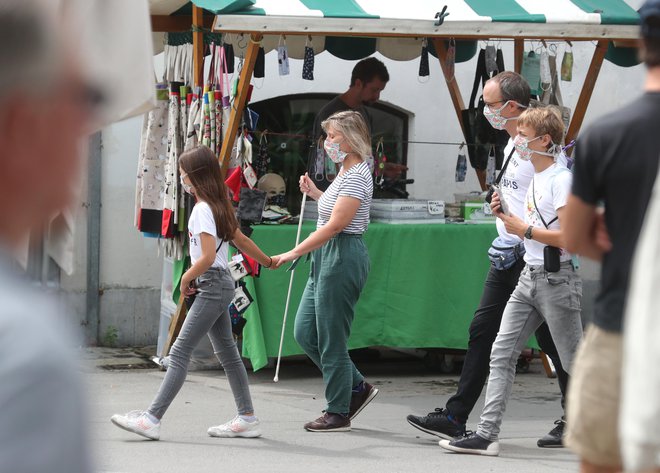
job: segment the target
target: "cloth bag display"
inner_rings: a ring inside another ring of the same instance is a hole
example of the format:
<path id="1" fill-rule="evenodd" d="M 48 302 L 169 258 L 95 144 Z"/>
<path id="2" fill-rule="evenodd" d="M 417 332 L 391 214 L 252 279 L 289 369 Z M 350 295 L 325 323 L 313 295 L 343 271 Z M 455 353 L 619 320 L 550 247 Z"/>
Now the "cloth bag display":
<path id="1" fill-rule="evenodd" d="M 564 124 L 567 130 L 569 125 L 571 116 L 571 109 L 563 105 L 563 100 L 560 88 L 559 76 L 557 68 L 557 59 L 556 55 L 550 55 L 548 59 L 551 82 L 547 84 L 542 84 L 543 92 L 540 99 L 540 102 L 545 105 L 553 105 L 558 107 L 561 113 Z"/>
<path id="2" fill-rule="evenodd" d="M 156 88 L 157 106 L 147 114 L 144 120 L 138 162 L 138 168 L 136 186 L 136 226 L 142 232 L 161 235 L 163 202 L 165 191 L 165 178 L 168 150 L 168 109 L 169 93 L 166 84 L 158 84 Z"/>
<path id="3" fill-rule="evenodd" d="M 476 98 L 480 88 L 482 89 L 486 81 L 492 77 L 486 72 L 485 50 L 481 49 L 479 53 L 472 92 L 470 97 L 469 108 L 462 111 L 462 117 L 465 133 L 465 137 L 468 144 L 468 154 L 471 166 L 476 169 L 484 171 L 487 167 L 489 155 L 493 149 L 498 169 L 503 161 L 503 151 L 509 139 L 508 133 L 504 130 L 497 130 L 493 128 L 483 114 L 485 104 L 482 96 L 477 103 Z M 504 71 L 504 63 L 501 50 L 497 50 L 496 59 L 498 72 Z"/>
<path id="4" fill-rule="evenodd" d="M 240 193 L 240 198 L 237 216 L 239 220 L 243 222 L 256 223 L 261 222 L 263 214 L 266 204 L 267 196 L 266 192 L 257 189 L 241 188 Z"/>

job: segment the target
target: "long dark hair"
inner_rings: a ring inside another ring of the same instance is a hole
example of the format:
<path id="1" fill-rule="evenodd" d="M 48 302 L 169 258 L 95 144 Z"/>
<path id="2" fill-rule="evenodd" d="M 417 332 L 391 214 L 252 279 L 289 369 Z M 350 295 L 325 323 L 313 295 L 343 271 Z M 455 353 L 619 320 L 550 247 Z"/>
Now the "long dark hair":
<path id="1" fill-rule="evenodd" d="M 238 222 L 232 205 L 228 195 L 228 190 L 222 178 L 220 166 L 213 152 L 207 146 L 199 146 L 181 154 L 179 158 L 179 168 L 188 175 L 198 201 L 204 201 L 209 205 L 213 213 L 218 238 L 231 242 L 238 227 Z"/>

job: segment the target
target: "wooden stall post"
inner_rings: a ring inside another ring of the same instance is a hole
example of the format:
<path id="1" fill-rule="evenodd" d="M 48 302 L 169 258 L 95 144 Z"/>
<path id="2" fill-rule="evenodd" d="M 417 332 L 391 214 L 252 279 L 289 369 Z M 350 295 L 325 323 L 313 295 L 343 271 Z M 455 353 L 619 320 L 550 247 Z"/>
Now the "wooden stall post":
<path id="1" fill-rule="evenodd" d="M 465 107 L 460 89 L 456 80 L 455 75 L 449 76 L 450 71 L 446 69 L 447 50 L 443 38 L 434 38 L 433 41 L 434 45 L 449 91 L 450 96 L 464 137 L 465 137 L 465 130 L 462 115 L 462 111 Z"/>
<path id="2" fill-rule="evenodd" d="M 514 38 L 514 71 L 519 74 L 521 73 L 522 65 L 524 57 L 524 38 Z"/>
<path id="3" fill-rule="evenodd" d="M 245 59 L 238 83 L 237 94 L 233 101 L 229 121 L 223 141 L 219 158 L 221 167 L 223 179 L 226 175 L 227 169 L 234 144 L 236 135 L 246 106 L 249 92 L 249 87 L 261 42 L 263 35 L 255 33 L 251 35 L 250 41 L 245 55 Z"/>
<path id="4" fill-rule="evenodd" d="M 585 116 L 587 107 L 590 101 L 592 93 L 596 83 L 600 70 L 608 48 L 608 40 L 599 40 L 595 50 L 577 103 L 565 138 L 566 143 L 570 143 L 578 134 Z"/>
<path id="5" fill-rule="evenodd" d="M 204 31 L 203 33 L 204 24 L 203 9 L 193 4 L 192 18 L 193 22 L 192 26 L 193 28 L 193 63 L 194 85 L 198 87 L 203 87 L 204 47 Z"/>

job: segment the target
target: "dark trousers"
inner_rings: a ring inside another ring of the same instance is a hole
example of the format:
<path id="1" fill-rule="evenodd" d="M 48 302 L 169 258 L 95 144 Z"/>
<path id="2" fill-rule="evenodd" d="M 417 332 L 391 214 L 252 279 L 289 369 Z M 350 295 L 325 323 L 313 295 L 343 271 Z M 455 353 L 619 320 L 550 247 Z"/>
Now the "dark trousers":
<path id="1" fill-rule="evenodd" d="M 469 330 L 469 343 L 456 394 L 448 400 L 446 407 L 450 414 L 460 422 L 466 422 L 479 397 L 488 378 L 491 349 L 499 330 L 504 310 L 509 299 L 518 282 L 520 274 L 525 265 L 522 257 L 514 266 L 507 270 L 501 271 L 491 267 L 487 276 L 479 307 L 476 311 Z M 563 408 L 565 404 L 565 398 L 569 377 L 562 367 L 557 350 L 550 334 L 547 324 L 544 323 L 536 332 L 536 338 L 541 349 L 552 361 L 556 369 L 558 382 L 562 396 L 561 403 Z"/>

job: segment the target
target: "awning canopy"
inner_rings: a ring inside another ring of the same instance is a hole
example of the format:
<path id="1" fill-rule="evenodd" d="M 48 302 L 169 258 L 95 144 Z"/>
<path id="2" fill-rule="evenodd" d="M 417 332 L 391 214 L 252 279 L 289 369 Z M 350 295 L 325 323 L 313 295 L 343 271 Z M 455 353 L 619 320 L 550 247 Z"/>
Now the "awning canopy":
<path id="1" fill-rule="evenodd" d="M 392 37 L 429 37 L 440 36 L 460 38 L 528 38 L 585 40 L 596 39 L 634 39 L 638 37 L 638 13 L 630 4 L 623 0 L 446 0 L 439 2 L 431 2 L 427 0 L 405 0 L 405 7 L 401 2 L 377 0 L 194 0 L 195 5 L 218 14 L 214 26 L 215 31 L 239 33 L 254 32 L 265 34 Z M 439 26 L 435 16 L 446 6 L 447 15 Z"/>

